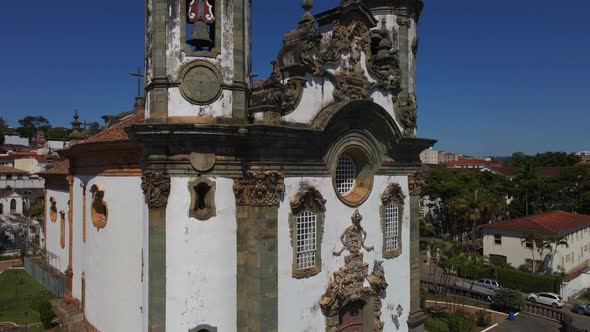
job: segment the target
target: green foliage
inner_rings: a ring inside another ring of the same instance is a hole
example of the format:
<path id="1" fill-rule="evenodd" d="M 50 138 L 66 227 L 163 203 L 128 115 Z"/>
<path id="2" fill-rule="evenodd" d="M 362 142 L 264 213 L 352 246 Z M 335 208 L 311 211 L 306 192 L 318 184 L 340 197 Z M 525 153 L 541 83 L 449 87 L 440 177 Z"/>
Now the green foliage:
<path id="1" fill-rule="evenodd" d="M 25 211 L 25 215 L 32 217 L 42 216 L 44 212 L 44 206 L 42 201 L 37 201 L 33 203 L 27 211 Z"/>
<path id="2" fill-rule="evenodd" d="M 585 290 L 582 296 L 583 297 L 588 300 L 590 300 L 590 288 L 589 288 L 585 289 Z"/>
<path id="3" fill-rule="evenodd" d="M 35 135 L 38 130 L 45 132 L 51 127 L 49 121 L 45 117 L 41 116 L 25 116 L 24 118 L 18 121 L 20 127 L 16 129 L 20 135 L 24 137 L 31 138 Z"/>
<path id="4" fill-rule="evenodd" d="M 46 300 L 41 302 L 40 302 L 37 307 L 40 317 L 40 319 L 43 325 L 46 329 L 52 327 L 52 322 L 53 320 L 56 316 L 51 307 L 50 303 Z"/>
<path id="5" fill-rule="evenodd" d="M 27 323 L 40 322 L 39 308 L 39 304 L 47 301 L 55 297 L 52 293 L 48 292 L 43 286 L 33 279 L 23 270 L 8 270 L 0 275 L 0 303 L 5 303 L 7 307 L 0 309 L 0 321 L 11 321 L 20 324 L 24 324 L 25 320 L 24 309 L 28 307 Z"/>
<path id="6" fill-rule="evenodd" d="M 447 324 L 449 332 L 469 332 L 473 330 L 475 326 L 475 322 L 474 315 L 464 311 L 458 311 L 454 313 L 447 314 L 445 320 Z"/>
<path id="7" fill-rule="evenodd" d="M 508 165 L 519 169 L 529 167 L 570 167 L 581 161 L 580 157 L 572 153 L 560 152 L 548 152 L 537 154 L 534 156 L 530 156 L 520 152 L 517 152 L 512 155 L 512 158 Z"/>
<path id="8" fill-rule="evenodd" d="M 66 138 L 67 138 L 70 133 L 70 129 L 59 127 L 55 127 L 57 128 L 48 128 L 46 133 L 46 137 L 47 139 L 58 140 L 62 140 Z"/>
<path id="9" fill-rule="evenodd" d="M 525 304 L 524 303 L 523 295 L 520 291 L 508 288 L 501 288 L 496 291 L 496 295 L 494 301 L 494 306 L 501 310 L 508 311 L 517 311 L 521 305 Z"/>
<path id="10" fill-rule="evenodd" d="M 491 317 L 490 313 L 486 310 L 480 310 L 475 313 L 476 325 L 480 327 L 486 327 L 491 324 L 490 323 L 491 321 Z"/>
<path id="11" fill-rule="evenodd" d="M 562 279 L 560 275 L 549 276 L 534 274 L 527 272 L 520 271 L 515 269 L 502 268 L 491 266 L 484 267 L 468 266 L 459 266 L 457 272 L 459 276 L 467 275 L 469 279 L 477 279 L 486 278 L 498 280 L 502 287 L 517 289 L 523 292 L 554 292 L 559 293 Z"/>

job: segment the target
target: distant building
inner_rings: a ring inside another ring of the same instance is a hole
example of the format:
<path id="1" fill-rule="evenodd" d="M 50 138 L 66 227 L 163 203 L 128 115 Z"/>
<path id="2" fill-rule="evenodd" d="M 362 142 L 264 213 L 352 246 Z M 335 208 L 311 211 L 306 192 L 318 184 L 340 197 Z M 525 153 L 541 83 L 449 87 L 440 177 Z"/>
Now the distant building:
<path id="1" fill-rule="evenodd" d="M 429 164 L 433 165 L 435 164 L 439 164 L 439 153 L 441 152 L 431 149 L 433 148 L 429 148 L 429 149 L 423 151 L 420 155 L 421 162 L 425 164 Z"/>
<path id="2" fill-rule="evenodd" d="M 455 161 L 463 159 L 463 155 L 452 153 L 453 152 L 440 151 L 439 156 L 439 163 L 441 163 L 445 164 L 452 161 Z"/>
<path id="3" fill-rule="evenodd" d="M 6 191 L 0 191 L 0 215 L 6 214 L 15 215 L 21 215 L 23 212 L 23 199 L 21 195 L 12 190 Z"/>
<path id="4" fill-rule="evenodd" d="M 590 162 L 590 151 L 582 151 L 575 154 L 580 157 L 582 162 Z"/>
<path id="5" fill-rule="evenodd" d="M 590 216 L 560 211 L 553 211 L 545 213 L 487 225 L 479 226 L 483 233 L 483 240 L 484 256 L 489 256 L 492 262 L 503 263 L 509 263 L 514 267 L 525 265 L 532 271 L 562 272 L 569 273 L 590 266 Z M 569 247 L 552 245 L 552 249 L 539 249 L 534 241 L 521 241 L 528 234 L 533 234 L 540 239 L 562 238 L 567 241 Z"/>
<path id="6" fill-rule="evenodd" d="M 0 189 L 4 189 L 8 188 L 15 189 L 44 189 L 44 180 L 36 174 L 29 174 L 27 171 L 10 167 L 0 165 Z"/>
<path id="7" fill-rule="evenodd" d="M 30 146 L 30 143 L 29 138 L 24 137 L 20 137 L 20 135 L 16 134 L 6 134 L 8 135 L 4 135 L 4 144 L 9 145 L 17 145 Z"/>

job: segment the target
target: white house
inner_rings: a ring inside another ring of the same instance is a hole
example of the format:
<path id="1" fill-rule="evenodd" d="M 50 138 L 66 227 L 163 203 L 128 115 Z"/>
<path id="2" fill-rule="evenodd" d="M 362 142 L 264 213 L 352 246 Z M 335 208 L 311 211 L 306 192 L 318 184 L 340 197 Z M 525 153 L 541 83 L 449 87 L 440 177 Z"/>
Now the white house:
<path id="1" fill-rule="evenodd" d="M 492 261 L 509 263 L 516 268 L 524 264 L 531 270 L 539 271 L 572 273 L 583 269 L 590 264 L 590 216 L 560 211 L 552 211 L 545 213 L 482 226 L 484 255 L 489 256 Z M 549 242 L 549 246 L 545 248 L 538 248 L 542 241 Z M 566 244 L 556 245 L 559 240 L 565 240 Z M 526 238 L 537 240 L 531 241 L 522 241 Z"/>
<path id="2" fill-rule="evenodd" d="M 4 214 L 19 215 L 23 213 L 23 198 L 19 194 L 15 192 L 10 190 L 11 191 L 5 191 L 4 193 L 0 193 L 0 214 Z"/>

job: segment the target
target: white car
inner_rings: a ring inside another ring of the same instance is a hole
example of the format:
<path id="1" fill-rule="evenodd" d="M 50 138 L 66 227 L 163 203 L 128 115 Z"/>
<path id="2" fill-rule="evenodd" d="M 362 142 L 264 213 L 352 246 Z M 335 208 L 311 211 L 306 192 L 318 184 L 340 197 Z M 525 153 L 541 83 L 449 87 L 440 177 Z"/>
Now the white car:
<path id="1" fill-rule="evenodd" d="M 527 296 L 527 299 L 532 302 L 546 305 L 551 306 L 554 308 L 559 308 L 564 307 L 565 303 L 561 297 L 557 294 L 548 292 L 546 293 L 532 293 Z"/>
<path id="2" fill-rule="evenodd" d="M 494 291 L 501 287 L 498 281 L 490 279 L 480 279 L 476 281 L 475 280 L 474 284 L 482 287 L 494 290 Z"/>

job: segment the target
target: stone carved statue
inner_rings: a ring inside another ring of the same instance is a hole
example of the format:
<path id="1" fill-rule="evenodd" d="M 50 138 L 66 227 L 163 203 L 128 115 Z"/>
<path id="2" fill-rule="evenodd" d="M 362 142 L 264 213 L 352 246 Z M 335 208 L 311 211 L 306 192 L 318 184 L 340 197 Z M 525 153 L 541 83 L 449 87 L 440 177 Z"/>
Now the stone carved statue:
<path id="1" fill-rule="evenodd" d="M 367 233 L 360 224 L 363 218 L 357 208 L 351 218 L 353 224 L 347 228 L 341 236 L 341 242 L 344 247 L 339 251 L 333 253 L 334 256 L 340 256 L 347 249 L 352 255 L 356 255 L 361 254 L 361 250 L 364 249 L 369 252 L 375 249 L 372 247 L 368 247 L 365 245 L 365 241 Z"/>

